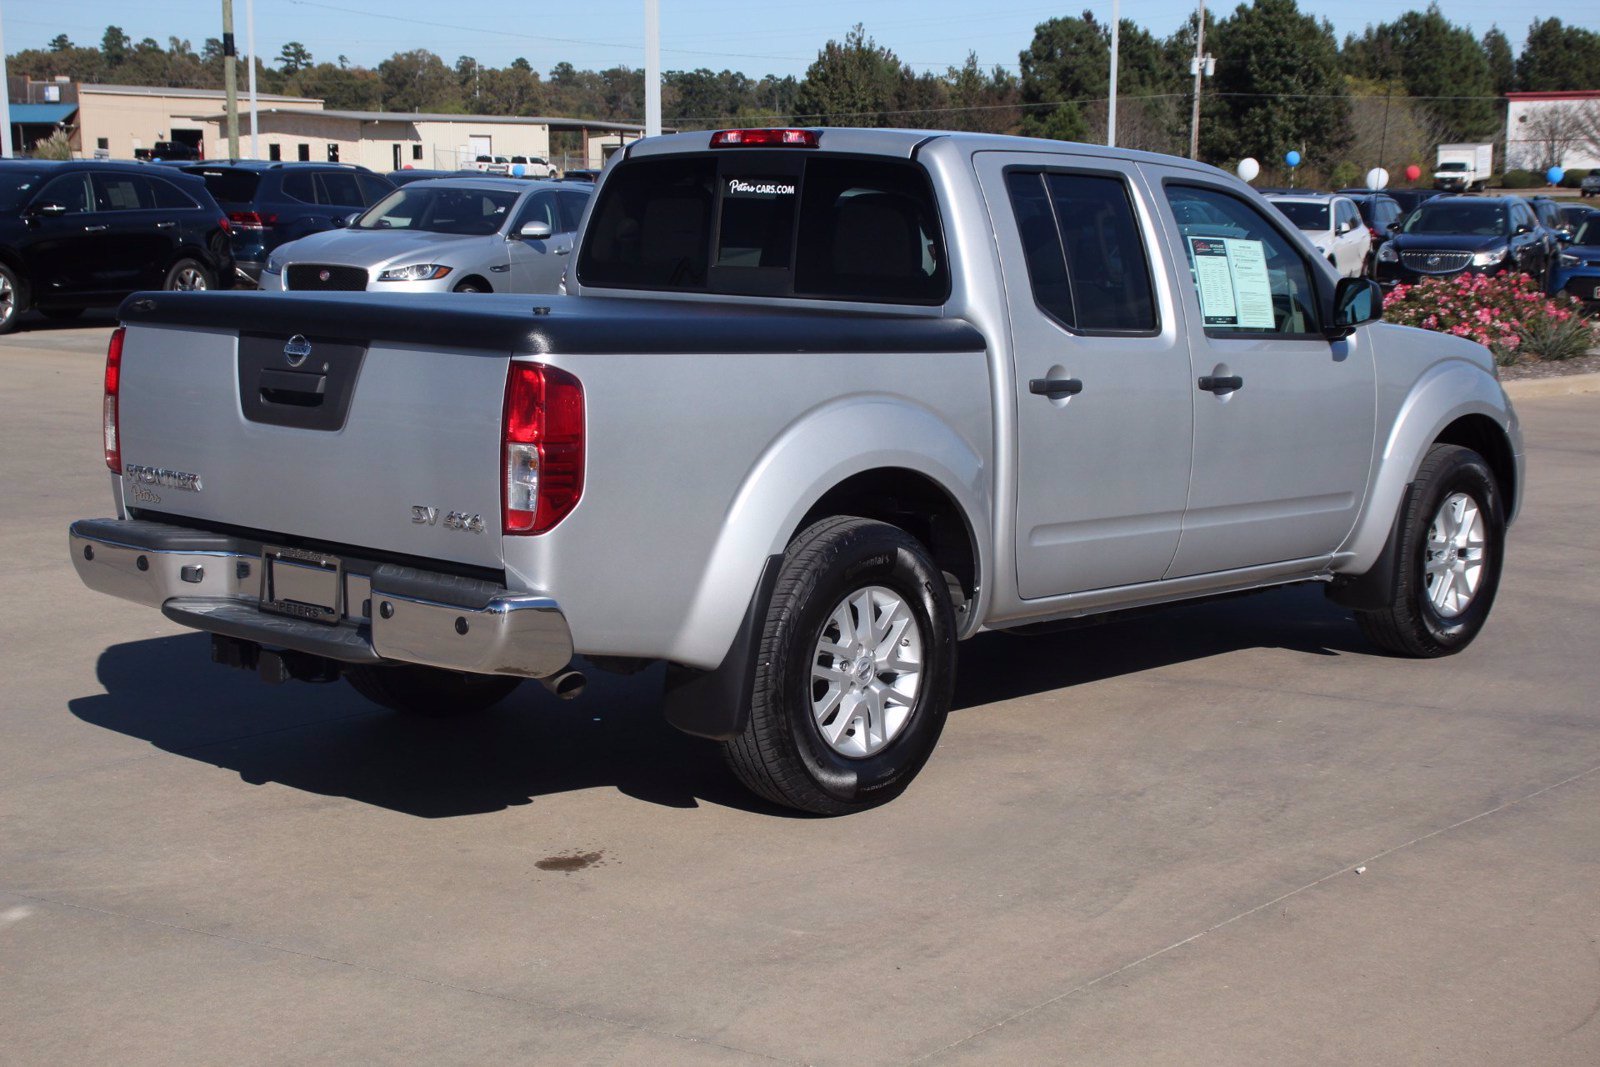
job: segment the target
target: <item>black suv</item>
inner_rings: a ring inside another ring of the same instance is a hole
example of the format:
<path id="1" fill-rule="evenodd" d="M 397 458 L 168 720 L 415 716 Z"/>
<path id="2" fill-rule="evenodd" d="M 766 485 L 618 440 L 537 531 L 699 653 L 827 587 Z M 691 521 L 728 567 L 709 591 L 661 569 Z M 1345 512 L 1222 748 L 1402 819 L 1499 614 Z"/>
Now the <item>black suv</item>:
<path id="1" fill-rule="evenodd" d="M 1391 226 L 1392 237 L 1376 253 L 1377 277 L 1381 284 L 1412 283 L 1426 277 L 1454 275 L 1466 272 L 1492 274 L 1511 271 L 1529 274 L 1543 287 L 1554 264 L 1556 238 L 1540 222 L 1531 205 L 1524 198 L 1444 195 L 1426 201 Z"/>
<path id="2" fill-rule="evenodd" d="M 365 168 L 346 164 L 230 160 L 184 166 L 180 170 L 203 179 L 208 190 L 228 214 L 232 228 L 234 254 L 240 272 L 258 284 L 261 270 L 270 252 L 283 243 L 345 225 L 348 217 L 365 209 L 395 189 L 391 182 Z"/>
<path id="3" fill-rule="evenodd" d="M 88 307 L 115 305 L 132 292 L 143 289 L 206 289 L 231 287 L 235 273 L 226 217 L 201 182 L 176 171 L 135 163 L 0 160 L 0 334 L 15 329 L 22 312 L 34 307 L 50 318 L 69 318 Z"/>

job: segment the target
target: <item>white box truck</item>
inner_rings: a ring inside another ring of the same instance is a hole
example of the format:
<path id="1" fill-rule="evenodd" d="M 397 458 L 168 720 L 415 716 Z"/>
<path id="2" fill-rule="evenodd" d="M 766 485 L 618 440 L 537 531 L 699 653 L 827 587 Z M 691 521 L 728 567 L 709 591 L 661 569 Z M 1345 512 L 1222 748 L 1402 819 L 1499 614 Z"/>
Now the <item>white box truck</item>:
<path id="1" fill-rule="evenodd" d="M 1493 171 L 1493 143 L 1440 144 L 1437 151 L 1436 169 L 1433 176 L 1435 188 L 1448 191 L 1480 191 L 1486 188 Z"/>

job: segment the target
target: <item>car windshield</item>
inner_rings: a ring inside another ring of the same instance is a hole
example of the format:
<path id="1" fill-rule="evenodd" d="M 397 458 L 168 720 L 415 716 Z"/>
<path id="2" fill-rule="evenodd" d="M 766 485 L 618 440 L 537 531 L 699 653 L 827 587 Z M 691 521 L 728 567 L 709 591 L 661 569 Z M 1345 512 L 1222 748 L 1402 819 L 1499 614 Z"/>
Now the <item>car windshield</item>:
<path id="1" fill-rule="evenodd" d="M 1576 245 L 1585 245 L 1600 244 L 1600 213 L 1592 213 L 1576 226 L 1572 243 Z"/>
<path id="2" fill-rule="evenodd" d="M 498 230 L 520 195 L 518 191 L 467 187 L 428 186 L 408 185 L 392 193 L 366 212 L 355 225 L 360 229 L 405 229 L 457 235 L 489 235 Z"/>
<path id="3" fill-rule="evenodd" d="M 12 213 L 17 211 L 33 197 L 43 183 L 44 175 L 37 172 L 19 172 L 7 170 L 0 173 L 0 212 Z"/>
<path id="4" fill-rule="evenodd" d="M 1326 231 L 1331 229 L 1330 216 L 1330 206 L 1325 203 L 1285 201 L 1273 201 L 1274 205 L 1299 229 L 1307 231 Z"/>
<path id="5" fill-rule="evenodd" d="M 1508 230 L 1506 209 L 1498 203 L 1468 199 L 1449 199 L 1424 202 L 1407 217 L 1402 231 L 1409 234 L 1453 234 L 1487 236 L 1503 236 Z"/>
<path id="6" fill-rule="evenodd" d="M 1438 172 L 1444 172 L 1467 171 L 1468 165 L 1464 162 L 1445 162 L 1438 165 Z"/>

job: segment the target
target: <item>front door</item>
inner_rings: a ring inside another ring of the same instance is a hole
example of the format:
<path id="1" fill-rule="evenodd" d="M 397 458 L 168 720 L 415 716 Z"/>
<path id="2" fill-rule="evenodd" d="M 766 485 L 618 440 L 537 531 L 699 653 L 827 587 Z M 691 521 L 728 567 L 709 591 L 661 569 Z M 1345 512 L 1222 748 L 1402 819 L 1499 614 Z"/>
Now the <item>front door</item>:
<path id="1" fill-rule="evenodd" d="M 93 194 L 89 173 L 79 171 L 60 175 L 47 182 L 26 208 L 27 232 L 23 239 L 23 251 L 35 299 L 48 299 L 55 295 L 82 294 L 95 290 L 98 260 L 95 249 L 110 226 L 95 217 Z"/>
<path id="2" fill-rule="evenodd" d="M 1192 402 L 1189 393 L 1189 355 L 1167 258 L 1141 236 L 1154 228 L 1146 191 L 1135 168 L 1119 161 L 1029 153 L 981 153 L 975 159 L 999 246 L 1010 320 L 1017 434 L 1015 546 L 1018 592 L 1024 600 L 1153 581 L 1164 574 L 1177 548 L 1190 471 Z"/>
<path id="3" fill-rule="evenodd" d="M 564 230 L 562 216 L 554 192 L 540 191 L 524 199 L 508 230 L 511 271 L 509 291 L 524 293 L 555 293 L 572 252 L 574 233 Z M 544 239 L 520 236 L 521 227 L 532 221 L 546 222 L 551 228 L 551 235 Z"/>
<path id="4" fill-rule="evenodd" d="M 1178 577 L 1326 556 L 1337 550 L 1352 528 L 1365 495 L 1374 449 L 1376 387 L 1373 353 L 1365 332 L 1332 342 L 1322 334 L 1319 285 L 1332 286 L 1321 270 L 1269 215 L 1231 189 L 1188 177 L 1165 181 L 1162 212 L 1179 255 L 1186 257 L 1182 297 L 1196 328 L 1188 386 L 1194 409 L 1194 471 L 1179 549 L 1167 576 Z"/>

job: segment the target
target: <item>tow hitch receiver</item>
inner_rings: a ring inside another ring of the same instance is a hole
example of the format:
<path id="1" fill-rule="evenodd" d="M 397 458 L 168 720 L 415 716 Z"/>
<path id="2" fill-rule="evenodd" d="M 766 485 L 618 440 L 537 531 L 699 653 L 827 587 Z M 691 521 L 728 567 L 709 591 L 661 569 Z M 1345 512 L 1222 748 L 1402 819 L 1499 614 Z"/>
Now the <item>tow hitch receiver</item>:
<path id="1" fill-rule="evenodd" d="M 261 680 L 269 684 L 281 684 L 290 680 L 320 683 L 335 682 L 341 677 L 341 666 L 337 661 L 293 650 L 268 650 L 253 642 L 216 634 L 212 636 L 212 661 L 221 665 L 257 672 Z"/>

